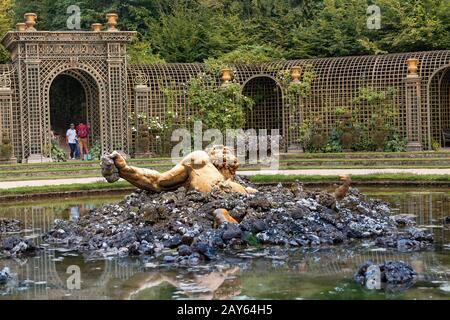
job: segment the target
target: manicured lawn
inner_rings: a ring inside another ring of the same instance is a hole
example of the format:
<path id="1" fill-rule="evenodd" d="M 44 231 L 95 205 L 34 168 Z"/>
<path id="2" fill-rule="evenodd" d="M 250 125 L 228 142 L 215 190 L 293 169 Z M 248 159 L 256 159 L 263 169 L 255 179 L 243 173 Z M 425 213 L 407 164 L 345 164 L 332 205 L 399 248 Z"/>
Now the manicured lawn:
<path id="1" fill-rule="evenodd" d="M 81 178 L 100 177 L 100 168 L 84 168 L 80 169 L 78 168 L 73 170 L 38 170 L 16 171 L 7 172 L 7 173 L 0 171 L 0 181 L 16 181 L 39 180 L 64 179 L 71 178 Z M 327 166 L 280 166 L 279 170 L 306 170 L 329 169 L 410 169 L 418 169 L 422 168 L 427 169 L 448 169 L 450 166 L 442 165 L 426 166 L 396 165 L 386 166 L 388 165 L 374 166 L 361 166 L 341 165 Z M 171 168 L 171 166 L 164 166 L 140 166 L 143 168 L 150 168 L 162 172 Z M 259 167 L 242 167 L 237 171 L 256 171 L 262 169 Z M 304 177 L 310 177 L 309 175 Z"/>
<path id="2" fill-rule="evenodd" d="M 127 182 L 123 181 L 120 181 L 112 184 L 105 182 L 98 182 L 86 184 L 57 185 L 53 186 L 26 187 L 22 187 L 7 189 L 0 189 L 0 195 L 12 195 L 46 193 L 56 192 L 77 191 L 99 190 L 106 189 L 114 189 L 135 188 Z"/>
<path id="3" fill-rule="evenodd" d="M 432 182 L 437 181 L 450 182 L 450 175 L 423 174 L 397 173 L 381 173 L 377 174 L 357 175 L 351 175 L 351 179 L 354 181 L 414 181 L 421 182 L 419 181 Z M 249 177 L 252 182 L 257 183 L 271 183 L 284 182 L 305 181 L 321 181 L 325 182 L 330 181 L 339 181 L 339 176 L 306 175 L 280 175 L 282 174 L 266 175 L 262 174 L 260 175 L 256 175 Z"/>
<path id="4" fill-rule="evenodd" d="M 81 191 L 115 189 L 134 189 L 132 185 L 124 181 L 120 181 L 112 184 L 105 182 L 98 182 L 86 184 L 59 185 L 53 186 L 27 187 L 21 187 L 9 189 L 0 189 L 0 196 L 31 194 L 38 194 L 58 192 Z M 450 182 L 450 175 L 438 175 L 434 174 L 426 175 L 427 174 L 420 175 L 403 173 L 393 174 L 386 174 L 351 175 L 352 181 L 365 182 L 379 181 L 382 182 L 424 182 Z M 261 174 L 259 175 L 249 176 L 250 181 L 254 183 L 266 183 L 293 182 L 297 181 L 306 182 L 318 182 L 331 183 L 339 181 L 339 176 L 303 175 L 279 175 L 281 174 L 269 175 Z"/>

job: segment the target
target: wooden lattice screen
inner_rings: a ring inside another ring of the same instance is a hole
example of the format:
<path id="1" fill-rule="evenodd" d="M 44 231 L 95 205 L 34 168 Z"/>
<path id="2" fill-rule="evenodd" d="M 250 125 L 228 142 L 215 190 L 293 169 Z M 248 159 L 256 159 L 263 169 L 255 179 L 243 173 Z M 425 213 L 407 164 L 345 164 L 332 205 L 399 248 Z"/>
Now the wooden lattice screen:
<path id="1" fill-rule="evenodd" d="M 0 131 L 9 133 L 13 140 L 15 155 L 19 161 L 28 159 L 32 155 L 40 155 L 49 139 L 50 118 L 48 93 L 53 80 L 60 74 L 72 76 L 81 83 L 86 93 L 88 118 L 93 128 L 93 136 L 101 141 L 103 152 L 120 149 L 133 154 L 135 140 L 127 117 L 132 113 L 142 113 L 164 120 L 169 109 L 177 113 L 177 126 L 186 126 L 188 118 L 197 111 L 190 110 L 186 93 L 186 84 L 190 79 L 206 71 L 202 64 L 127 65 L 126 45 L 135 34 L 128 32 L 45 32 L 10 32 L 3 38 L 3 43 L 12 53 L 12 65 L 0 65 Z M 325 130 L 330 131 L 336 120 L 336 107 L 352 107 L 360 87 L 371 87 L 377 90 L 397 89 L 393 104 L 398 116 L 395 124 L 402 135 L 410 137 L 419 137 L 424 148 L 430 148 L 432 140 L 442 141 L 441 130 L 450 126 L 450 50 L 437 51 L 382 55 L 281 61 L 256 65 L 233 65 L 234 80 L 241 84 L 243 92 L 257 100 L 256 106 L 247 115 L 247 127 L 262 128 L 279 128 L 287 146 L 298 141 L 298 132 L 291 122 L 319 117 L 325 125 Z M 288 72 L 294 66 L 299 66 L 304 70 L 308 68 L 315 73 L 310 96 L 297 99 L 299 107 L 294 115 L 285 100 L 285 87 L 277 81 L 280 72 Z M 418 58 L 418 77 L 408 83 L 406 61 L 410 58 Z M 360 121 L 368 120 L 373 111 L 369 105 L 358 105 Z M 407 109 L 407 100 L 415 104 L 414 109 Z M 157 141 L 152 141 L 151 149 L 156 150 Z M 406 127 L 409 120 L 415 128 Z M 406 110 L 417 110 L 408 114 Z"/>
<path id="2" fill-rule="evenodd" d="M 247 110 L 246 123 L 246 129 L 279 129 L 280 133 L 283 127 L 282 108 L 283 102 L 281 89 L 275 80 L 266 76 L 256 76 L 244 84 L 243 89 L 243 93 L 254 100 L 255 104 L 251 109 Z"/>
<path id="3" fill-rule="evenodd" d="M 128 152 L 130 147 L 127 113 L 128 109 L 127 81 L 127 62 L 126 45 L 135 36 L 134 32 L 113 31 L 103 32 L 86 32 L 82 31 L 62 32 L 36 31 L 33 27 L 23 31 L 12 31 L 7 33 L 2 41 L 6 48 L 10 51 L 15 72 L 10 86 L 13 111 L 13 118 L 14 144 L 16 154 L 19 160 L 34 161 L 49 161 L 50 130 L 51 128 L 49 94 L 52 83 L 56 77 L 62 74 L 71 76 L 81 82 L 88 97 L 87 104 L 89 119 L 93 124 L 93 134 L 91 141 L 96 134 L 100 140 L 103 152 L 108 152 L 114 149 Z M 5 71 L 0 77 L 5 77 Z"/>
<path id="4" fill-rule="evenodd" d="M 394 108 L 398 115 L 395 125 L 403 136 L 407 135 L 406 81 L 407 71 L 406 59 L 417 58 L 419 62 L 418 73 L 420 77 L 420 105 L 421 111 L 414 123 L 420 123 L 420 134 L 424 148 L 430 148 L 432 139 L 441 140 L 441 131 L 448 122 L 450 105 L 449 98 L 450 50 L 382 55 L 281 61 L 258 65 L 234 65 L 234 79 L 242 85 L 243 92 L 258 99 L 260 108 L 256 107 L 254 112 L 249 112 L 247 127 L 278 127 L 289 143 L 295 142 L 298 138 L 298 132 L 289 125 L 292 119 L 312 119 L 318 117 L 322 119 L 326 130 L 330 130 L 336 121 L 335 109 L 339 107 L 353 107 L 360 87 L 369 87 L 378 90 L 397 89 L 393 100 Z M 135 77 L 139 74 L 145 74 L 150 88 L 147 108 L 152 116 L 164 117 L 166 105 L 162 87 L 169 86 L 177 92 L 176 107 L 184 117 L 189 116 L 184 85 L 188 79 L 204 71 L 202 64 L 167 64 L 150 66 L 134 65 L 129 66 L 129 93 L 134 111 L 135 93 L 132 89 Z M 300 66 L 304 69 L 309 68 L 315 73 L 310 97 L 300 98 L 300 107 L 298 113 L 292 117 L 286 107 L 283 98 L 284 91 L 277 82 L 277 74 L 281 71 L 289 71 L 292 66 Z M 358 105 L 360 121 L 368 120 L 375 107 L 363 104 Z M 278 125 L 274 124 L 280 116 L 282 122 Z M 257 90 L 263 93 L 261 97 Z"/>

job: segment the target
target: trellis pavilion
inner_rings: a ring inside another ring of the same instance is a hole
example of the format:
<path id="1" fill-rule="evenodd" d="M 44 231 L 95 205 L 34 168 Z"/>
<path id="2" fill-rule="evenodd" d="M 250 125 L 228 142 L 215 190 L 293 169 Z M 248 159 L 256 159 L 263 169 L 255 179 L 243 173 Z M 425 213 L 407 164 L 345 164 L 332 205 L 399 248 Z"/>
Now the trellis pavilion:
<path id="1" fill-rule="evenodd" d="M 10 137 L 13 147 L 13 158 L 20 162 L 48 162 L 48 148 L 51 138 L 52 114 L 57 114 L 59 110 L 51 110 L 52 86 L 61 77 L 70 78 L 84 89 L 84 98 L 79 110 L 91 127 L 91 144 L 95 139 L 101 142 L 102 153 L 115 149 L 134 155 L 135 141 L 128 115 L 142 113 L 163 119 L 170 102 L 180 118 L 179 125 L 195 110 L 189 110 L 184 85 L 190 78 L 204 71 L 203 64 L 186 64 L 172 63 L 157 65 L 131 65 L 127 63 L 127 45 L 136 33 L 117 30 L 117 15 L 108 15 L 107 30 L 103 31 L 100 24 L 93 24 L 93 31 L 39 31 L 35 30 L 36 14 L 26 14 L 26 22 L 17 24 L 16 30 L 8 32 L 3 38 L 2 43 L 11 53 L 11 64 L 0 65 L 0 137 Z M 335 120 L 334 108 L 352 105 L 360 87 L 372 87 L 380 91 L 392 87 L 397 90 L 393 105 L 400 116 L 395 124 L 401 134 L 408 138 L 408 150 L 430 149 L 433 139 L 443 144 L 442 132 L 450 127 L 450 50 L 381 55 L 282 61 L 257 65 L 235 65 L 233 77 L 242 87 L 243 92 L 254 99 L 256 103 L 252 109 L 247 111 L 247 128 L 262 129 L 280 129 L 287 149 L 295 150 L 298 139 L 298 124 L 304 119 L 320 115 L 325 125 L 325 130 L 329 130 Z M 286 101 L 285 87 L 278 82 L 276 75 L 281 69 L 291 73 L 295 82 L 299 77 L 298 70 L 311 66 L 315 75 L 312 84 L 310 96 L 305 98 L 297 97 L 299 108 L 292 108 Z M 362 107 L 359 116 L 365 119 L 370 117 L 372 107 Z M 169 87 L 174 93 L 175 100 L 169 102 L 164 89 Z"/>

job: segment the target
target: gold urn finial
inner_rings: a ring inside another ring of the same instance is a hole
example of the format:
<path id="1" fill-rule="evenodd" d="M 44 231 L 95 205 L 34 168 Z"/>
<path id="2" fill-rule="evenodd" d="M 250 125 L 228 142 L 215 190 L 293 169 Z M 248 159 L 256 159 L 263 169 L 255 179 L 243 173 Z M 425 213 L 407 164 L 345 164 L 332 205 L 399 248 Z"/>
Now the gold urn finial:
<path id="1" fill-rule="evenodd" d="M 410 58 L 406 61 L 408 73 L 408 77 L 414 77 L 418 75 L 418 71 L 417 73 L 419 61 L 417 58 Z"/>
<path id="2" fill-rule="evenodd" d="M 108 30 L 109 32 L 113 32 L 118 31 L 117 26 L 118 15 L 115 13 L 108 13 L 106 16 L 107 20 Z"/>
<path id="3" fill-rule="evenodd" d="M 20 22 L 16 24 L 16 30 L 20 32 L 26 31 L 27 28 L 26 23 L 22 22 Z"/>
<path id="4" fill-rule="evenodd" d="M 26 30 L 29 31 L 36 31 L 35 27 L 37 18 L 37 14 L 33 13 L 25 13 L 24 15 L 26 27 L 27 27 Z"/>
<path id="5" fill-rule="evenodd" d="M 299 66 L 292 66 L 290 72 L 292 80 L 292 82 L 296 83 L 300 82 L 301 72 L 301 67 Z"/>
<path id="6" fill-rule="evenodd" d="M 100 32 L 103 26 L 101 23 L 92 23 L 91 26 L 92 31 L 96 32 Z"/>
<path id="7" fill-rule="evenodd" d="M 232 79 L 233 74 L 232 69 L 228 68 L 224 68 L 220 70 L 220 76 L 222 83 L 222 85 L 227 85 Z"/>

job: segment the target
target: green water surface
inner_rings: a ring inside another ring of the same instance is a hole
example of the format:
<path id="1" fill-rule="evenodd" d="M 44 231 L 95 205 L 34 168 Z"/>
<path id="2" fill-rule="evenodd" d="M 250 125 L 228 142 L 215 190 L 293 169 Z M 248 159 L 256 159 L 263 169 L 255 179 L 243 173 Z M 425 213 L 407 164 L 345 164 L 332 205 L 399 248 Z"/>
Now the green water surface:
<path id="1" fill-rule="evenodd" d="M 423 190 L 399 188 L 360 188 L 366 195 L 384 199 L 392 204 L 395 214 L 403 213 L 415 215 L 418 226 L 434 231 L 436 241 L 435 248 L 421 252 L 403 253 L 376 248 L 369 241 L 366 247 L 357 249 L 347 246 L 339 246 L 318 250 L 293 250 L 288 254 L 280 254 L 276 249 L 263 251 L 252 249 L 228 256 L 226 260 L 216 265 L 200 265 L 193 267 L 178 268 L 158 263 L 153 257 L 129 258 L 115 258 L 92 261 L 76 253 L 59 248 L 41 251 L 36 256 L 13 259 L 0 259 L 0 268 L 9 267 L 16 276 L 16 280 L 0 287 L 0 299 L 222 299 L 226 298 L 233 299 L 450 299 L 450 228 L 443 225 L 442 218 L 450 215 L 450 189 Z M 87 197 L 34 202 L 2 204 L 0 208 L 0 217 L 22 219 L 27 230 L 25 235 L 40 244 L 40 235 L 51 227 L 54 219 L 76 219 L 92 208 L 121 200 L 123 195 L 91 198 Z M 419 281 L 412 287 L 402 291 L 383 290 L 373 291 L 361 287 L 352 281 L 352 276 L 359 266 L 367 260 L 382 262 L 388 260 L 401 260 L 411 265 L 420 275 Z M 70 288 L 70 271 L 74 266 L 80 270 L 80 288 Z"/>

